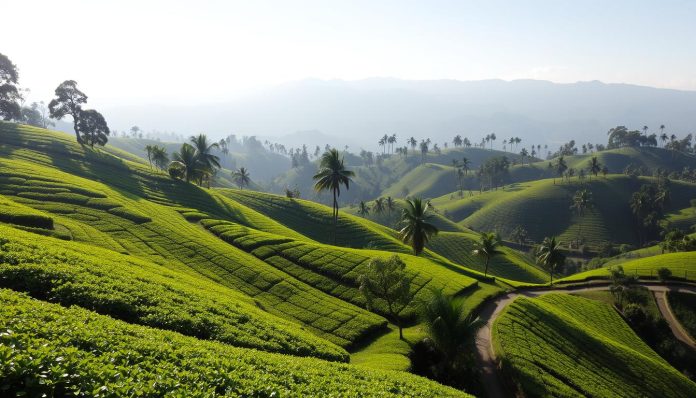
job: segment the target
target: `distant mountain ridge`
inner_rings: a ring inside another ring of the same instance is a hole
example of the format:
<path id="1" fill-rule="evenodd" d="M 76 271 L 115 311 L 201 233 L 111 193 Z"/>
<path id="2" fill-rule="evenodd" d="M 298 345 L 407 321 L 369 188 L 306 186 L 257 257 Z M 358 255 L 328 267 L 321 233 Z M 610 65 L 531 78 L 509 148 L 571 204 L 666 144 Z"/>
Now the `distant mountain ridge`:
<path id="1" fill-rule="evenodd" d="M 269 137 L 279 137 L 299 131 L 317 130 L 329 136 L 346 139 L 368 149 L 375 149 L 377 138 L 386 133 L 395 133 L 401 137 L 399 144 L 405 143 L 404 137 L 429 137 L 435 142 L 450 141 L 455 134 L 461 134 L 475 141 L 492 132 L 499 137 L 495 145 L 500 146 L 504 137 L 519 136 L 527 143 L 556 144 L 572 139 L 580 141 L 605 142 L 608 129 L 617 125 L 638 129 L 647 124 L 652 132 L 658 132 L 659 125 L 666 124 L 666 132 L 680 136 L 696 130 L 696 91 L 683 91 L 622 84 L 607 84 L 596 81 L 562 84 L 536 80 L 498 80 L 464 81 L 448 80 L 414 81 L 385 78 L 373 78 L 355 81 L 309 79 L 284 84 L 238 101 L 199 106 L 134 106 L 105 109 L 107 119 L 115 126 L 129 126 L 133 124 L 186 134 L 203 131 L 217 137 L 231 133 Z M 325 144 L 318 142 L 304 142 L 309 145 Z"/>

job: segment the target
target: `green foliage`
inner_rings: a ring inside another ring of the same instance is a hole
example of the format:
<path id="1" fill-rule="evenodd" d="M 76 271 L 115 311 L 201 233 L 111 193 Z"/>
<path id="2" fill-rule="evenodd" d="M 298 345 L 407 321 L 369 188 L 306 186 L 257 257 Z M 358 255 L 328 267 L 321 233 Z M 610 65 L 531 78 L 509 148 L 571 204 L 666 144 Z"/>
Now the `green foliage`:
<path id="1" fill-rule="evenodd" d="M 683 279 L 691 281 L 696 281 L 696 252 L 681 252 L 658 255 L 622 262 L 621 264 L 627 275 L 633 275 L 642 278 L 655 278 L 659 275 L 657 273 L 660 268 L 668 268 L 672 273 L 673 279 Z M 564 282 L 575 282 L 589 279 L 604 278 L 610 278 L 610 273 L 608 268 L 600 268 L 583 272 L 558 280 Z"/>
<path id="2" fill-rule="evenodd" d="M 385 302 L 390 315 L 396 322 L 399 327 L 400 337 L 403 340 L 402 325 L 398 319 L 398 315 L 410 302 L 412 298 L 410 291 L 410 279 L 405 271 L 406 265 L 397 255 L 394 255 L 386 260 L 378 258 L 370 260 L 363 274 L 359 276 L 360 290 L 367 302 L 368 309 L 372 308 L 376 299 L 381 299 Z"/>
<path id="3" fill-rule="evenodd" d="M 501 253 L 498 249 L 498 247 L 501 243 L 501 239 L 498 233 L 492 232 L 483 232 L 480 236 L 479 240 L 474 244 L 474 248 L 472 254 L 484 259 L 485 262 L 484 275 L 487 275 L 489 263 L 492 258 Z"/>
<path id="4" fill-rule="evenodd" d="M 292 357 L 233 347 L 215 342 L 206 342 L 166 331 L 130 325 L 74 307 L 69 309 L 36 301 L 6 290 L 0 290 L 0 391 L 14 395 L 39 396 L 43 395 L 136 396 L 189 396 L 193 397 L 236 396 L 270 397 L 279 396 L 324 396 L 334 394 L 345 396 L 467 396 L 467 394 L 406 373 L 365 369 L 313 359 Z"/>
<path id="5" fill-rule="evenodd" d="M 439 231 L 430 221 L 432 216 L 429 212 L 430 204 L 426 201 L 422 201 L 420 198 L 406 199 L 402 212 L 401 221 L 402 227 L 399 233 L 401 240 L 411 246 L 415 255 L 419 255 L 433 236 L 436 236 Z"/>
<path id="6" fill-rule="evenodd" d="M 692 294 L 669 291 L 667 295 L 670 307 L 672 311 L 681 324 L 692 338 L 696 335 L 696 297 Z"/>
<path id="7" fill-rule="evenodd" d="M 606 304 L 564 294 L 549 294 L 533 299 L 520 297 L 507 307 L 493 325 L 494 346 L 508 368 L 510 373 L 527 396 L 569 397 L 582 396 L 604 397 L 611 396 L 654 396 L 687 397 L 696 395 L 696 385 L 673 368 L 652 350 L 626 325 L 618 314 Z"/>
<path id="8" fill-rule="evenodd" d="M 46 229 L 53 229 L 54 225 L 53 218 L 31 208 L 12 201 L 0 195 L 0 222 L 3 222 L 28 227 Z"/>

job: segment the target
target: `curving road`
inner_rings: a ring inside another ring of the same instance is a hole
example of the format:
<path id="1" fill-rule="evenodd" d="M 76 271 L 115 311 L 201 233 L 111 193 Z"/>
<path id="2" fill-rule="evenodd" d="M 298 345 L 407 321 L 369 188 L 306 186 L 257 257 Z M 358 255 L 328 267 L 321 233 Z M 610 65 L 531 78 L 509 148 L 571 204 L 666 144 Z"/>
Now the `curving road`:
<path id="1" fill-rule="evenodd" d="M 505 307 L 521 295 L 527 297 L 535 297 L 549 293 L 571 293 L 598 290 L 608 290 L 610 286 L 607 282 L 590 286 L 585 286 L 562 288 L 527 290 L 522 290 L 501 295 L 495 299 L 484 304 L 479 310 L 479 317 L 486 323 L 477 331 L 476 340 L 476 356 L 477 364 L 481 372 L 483 386 L 489 398 L 501 398 L 513 396 L 507 382 L 499 372 L 497 359 L 492 344 L 492 324 Z M 655 296 L 659 310 L 677 339 L 696 349 L 696 343 L 681 325 L 672 312 L 667 301 L 666 292 L 672 291 L 696 294 L 696 287 L 684 285 L 670 285 L 641 283 L 640 285 L 652 291 Z"/>

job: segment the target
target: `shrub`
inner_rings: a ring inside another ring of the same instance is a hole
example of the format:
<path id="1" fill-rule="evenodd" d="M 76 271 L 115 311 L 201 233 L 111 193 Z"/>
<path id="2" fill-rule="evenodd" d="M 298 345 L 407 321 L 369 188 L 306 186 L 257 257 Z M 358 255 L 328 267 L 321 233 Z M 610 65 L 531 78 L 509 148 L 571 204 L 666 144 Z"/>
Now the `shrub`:
<path id="1" fill-rule="evenodd" d="M 663 267 L 662 267 L 657 270 L 658 279 L 663 282 L 666 281 L 672 277 L 672 272 L 669 268 Z"/>

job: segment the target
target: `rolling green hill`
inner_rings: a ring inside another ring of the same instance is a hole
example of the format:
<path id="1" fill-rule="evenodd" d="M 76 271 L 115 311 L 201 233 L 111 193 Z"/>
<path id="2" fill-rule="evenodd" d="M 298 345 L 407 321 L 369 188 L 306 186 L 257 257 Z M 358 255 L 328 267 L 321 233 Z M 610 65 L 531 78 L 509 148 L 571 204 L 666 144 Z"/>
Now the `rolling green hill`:
<path id="1" fill-rule="evenodd" d="M 313 359 L 266 353 L 188 337 L 172 332 L 128 324 L 75 307 L 67 308 L 32 299 L 8 290 L 0 290 L 0 372 L 5 390 L 22 391 L 28 396 L 88 395 L 93 396 L 186 396 L 190 397 L 233 396 L 271 397 L 276 396 L 327 396 L 331 395 L 356 396 L 469 396 L 464 393 L 403 372 L 382 371 Z"/>
<path id="2" fill-rule="evenodd" d="M 540 241 L 546 236 L 558 236 L 565 241 L 577 239 L 579 232 L 590 245 L 602 241 L 611 241 L 621 243 L 636 243 L 636 235 L 631 221 L 633 217 L 629 205 L 630 196 L 644 184 L 655 181 L 651 178 L 644 177 L 636 178 L 619 175 L 581 180 L 575 178 L 570 181 L 548 180 L 512 184 L 498 190 L 462 197 L 447 195 L 435 199 L 431 202 L 444 214 L 463 225 L 475 230 L 496 230 L 506 238 L 517 225 L 524 227 L 533 241 Z M 670 187 L 671 200 L 669 209 L 681 209 L 689 206 L 689 201 L 696 197 L 696 184 L 673 182 Z M 587 212 L 582 218 L 573 213 L 570 209 L 573 194 L 578 190 L 585 188 L 592 192 L 595 209 Z"/>
<path id="3" fill-rule="evenodd" d="M 653 351 L 635 334 L 614 309 L 604 303 L 562 294 L 549 294 L 538 298 L 518 298 L 504 310 L 493 326 L 494 346 L 512 376 L 527 396 L 555 397 L 659 396 L 688 397 L 696 395 L 696 385 L 669 365 L 666 361 Z"/>
<path id="4" fill-rule="evenodd" d="M 659 254 L 648 257 L 620 262 L 620 263 L 627 275 L 637 275 L 644 278 L 657 278 L 657 271 L 661 268 L 668 268 L 672 273 L 672 277 L 690 281 L 696 281 L 696 252 L 679 252 L 675 253 Z M 574 282 L 596 278 L 606 278 L 610 275 L 608 266 L 588 271 L 582 272 L 559 280 L 559 282 Z M 618 263 L 610 263 L 611 266 Z"/>
<path id="5" fill-rule="evenodd" d="M 423 160 L 421 154 L 410 151 L 407 157 L 395 154 L 385 158 L 381 163 L 367 166 L 353 156 L 346 155 L 346 165 L 354 171 L 355 175 L 349 191 L 342 192 L 341 199 L 342 203 L 354 203 L 374 199 L 380 196 L 392 196 L 400 198 L 417 195 L 433 197 L 454 190 L 454 173 L 448 181 L 446 170 L 451 170 L 453 160 L 461 161 L 464 156 L 470 161 L 470 170 L 474 170 L 489 158 L 497 156 L 506 156 L 512 160 L 519 160 L 519 155 L 491 149 L 471 148 L 455 148 L 443 149 L 439 155 L 430 151 Z M 272 190 L 279 193 L 285 188 L 298 188 L 304 197 L 326 203 L 330 200 L 327 195 L 319 196 L 313 192 L 312 177 L 316 172 L 318 166 L 314 163 L 309 165 L 288 171 L 274 180 Z M 420 186 L 415 189 L 408 184 L 403 183 L 404 178 Z M 471 177 L 470 185 L 476 185 Z M 435 190 L 430 192 L 430 188 Z"/>
<path id="6" fill-rule="evenodd" d="M 597 152 L 563 157 L 569 168 L 582 169 L 587 169 L 592 157 L 596 156 L 602 166 L 607 166 L 610 173 L 615 174 L 622 173 L 628 166 L 641 167 L 651 170 L 659 169 L 670 172 L 675 171 L 681 171 L 686 167 L 692 168 L 696 167 L 696 156 L 661 148 L 647 147 L 625 147 Z M 548 168 L 549 161 L 545 160 L 527 165 L 521 165 L 513 166 L 510 171 L 510 182 L 521 182 L 556 177 L 556 172 Z"/>
<path id="7" fill-rule="evenodd" d="M 330 208 L 308 201 L 234 189 L 207 189 L 173 179 L 131 156 L 116 156 L 121 150 L 81 148 L 71 136 L 31 127 L 0 122 L 0 238 L 0 286 L 28 294 L 33 298 L 66 306 L 79 306 L 114 320 L 157 329 L 162 333 L 177 332 L 198 340 L 209 340 L 213 344 L 336 361 L 348 361 L 348 350 L 361 349 L 360 362 L 373 367 L 393 367 L 376 361 L 386 346 L 378 338 L 390 329 L 380 302 L 369 312 L 358 289 L 357 275 L 370 259 L 400 253 L 412 278 L 412 292 L 419 301 L 426 297 L 431 286 L 466 298 L 469 310 L 501 288 L 475 271 L 456 264 L 431 251 L 422 257 L 410 256 L 411 249 L 399 241 L 394 230 L 349 214 L 340 214 L 339 246 L 332 246 Z M 400 314 L 410 322 L 415 321 L 415 303 Z M 403 347 L 389 354 L 399 356 L 401 362 L 408 361 Z M 280 380 L 274 375 L 270 383 Z"/>

